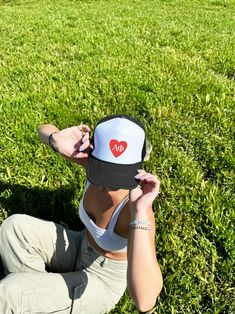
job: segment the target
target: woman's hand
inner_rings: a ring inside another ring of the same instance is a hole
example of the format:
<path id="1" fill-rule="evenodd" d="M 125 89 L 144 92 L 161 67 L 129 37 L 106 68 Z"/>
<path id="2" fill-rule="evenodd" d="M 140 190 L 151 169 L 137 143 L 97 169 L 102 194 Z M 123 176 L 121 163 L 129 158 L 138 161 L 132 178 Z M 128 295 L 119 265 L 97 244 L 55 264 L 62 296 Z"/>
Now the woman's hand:
<path id="1" fill-rule="evenodd" d="M 60 131 L 57 127 L 51 124 L 45 124 L 40 126 L 39 126 L 37 130 L 40 141 L 44 144 L 49 145 L 61 155 L 69 160 L 73 161 L 82 166 L 86 169 L 88 160 L 89 150 L 92 146 L 89 139 L 90 133 L 90 128 L 86 125 L 81 124 L 81 125 L 68 128 L 64 129 Z"/>
<path id="2" fill-rule="evenodd" d="M 78 126 L 71 127 L 62 130 L 53 134 L 51 140 L 51 144 L 56 151 L 63 156 L 68 159 L 80 164 L 80 159 L 88 158 L 89 150 L 91 146 L 89 137 L 90 133 L 90 128 L 86 125 L 80 125 Z"/>
<path id="3" fill-rule="evenodd" d="M 138 174 L 135 178 L 139 180 L 140 182 L 138 187 L 130 191 L 129 199 L 130 201 L 131 208 L 136 210 L 138 211 L 142 209 L 147 209 L 151 207 L 152 209 L 152 204 L 154 200 L 157 196 L 159 192 L 160 185 L 160 181 L 153 175 L 149 173 L 147 173 L 143 170 L 138 170 Z"/>

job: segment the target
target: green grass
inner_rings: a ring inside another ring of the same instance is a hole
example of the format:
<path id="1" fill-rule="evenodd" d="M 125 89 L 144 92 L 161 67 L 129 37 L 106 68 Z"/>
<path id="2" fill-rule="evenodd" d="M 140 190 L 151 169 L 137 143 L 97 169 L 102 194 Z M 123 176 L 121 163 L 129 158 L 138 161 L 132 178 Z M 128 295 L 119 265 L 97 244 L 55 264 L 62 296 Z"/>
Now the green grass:
<path id="1" fill-rule="evenodd" d="M 39 124 L 50 122 L 62 128 L 83 122 L 93 126 L 97 120 L 107 114 L 118 113 L 127 113 L 140 118 L 147 128 L 148 137 L 154 148 L 151 158 L 146 164 L 146 169 L 157 174 L 161 181 L 161 192 L 154 205 L 157 226 L 156 249 L 164 277 L 164 288 L 156 307 L 155 314 L 200 313 L 204 314 L 235 313 L 234 263 L 235 257 L 235 192 L 235 107 L 234 103 L 235 57 L 235 2 L 228 0 L 183 0 L 129 1 L 125 0 L 91 1 L 8 0 L 0 2 L 0 131 L 0 221 L 14 213 L 19 212 L 57 221 L 65 221 L 74 229 L 78 223 L 77 209 L 85 180 L 84 172 L 76 166 L 62 159 L 38 141 L 36 129 Z M 135 313 L 133 305 L 127 293 L 112 313 Z"/>

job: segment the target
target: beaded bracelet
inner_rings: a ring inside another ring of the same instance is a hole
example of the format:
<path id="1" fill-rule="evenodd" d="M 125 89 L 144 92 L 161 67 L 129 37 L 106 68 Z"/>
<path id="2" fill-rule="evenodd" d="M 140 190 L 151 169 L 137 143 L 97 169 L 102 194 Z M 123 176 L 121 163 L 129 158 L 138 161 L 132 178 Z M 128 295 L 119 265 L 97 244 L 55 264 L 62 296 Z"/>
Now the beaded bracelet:
<path id="1" fill-rule="evenodd" d="M 131 225 L 131 229 L 138 229 L 147 230 L 147 231 L 151 230 L 151 228 L 146 226 L 136 225 Z"/>

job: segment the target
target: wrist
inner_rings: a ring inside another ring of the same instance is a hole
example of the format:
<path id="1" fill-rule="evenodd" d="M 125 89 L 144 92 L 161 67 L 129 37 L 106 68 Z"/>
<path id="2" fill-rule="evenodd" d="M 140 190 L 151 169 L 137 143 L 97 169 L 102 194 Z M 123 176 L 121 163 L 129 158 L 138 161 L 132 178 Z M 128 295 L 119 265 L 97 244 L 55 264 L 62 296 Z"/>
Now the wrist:
<path id="1" fill-rule="evenodd" d="M 131 206 L 131 215 L 132 219 L 145 219 L 145 217 L 149 217 L 149 213 L 152 212 L 152 208 L 151 206 L 147 207 L 143 207 L 139 208 L 135 206 Z"/>
<path id="2" fill-rule="evenodd" d="M 48 144 L 53 150 L 57 152 L 57 149 L 55 147 L 55 141 L 54 136 L 57 132 L 58 134 L 57 130 L 56 132 L 52 132 L 48 137 Z"/>
<path id="3" fill-rule="evenodd" d="M 129 225 L 130 228 L 133 229 L 151 230 L 151 225 L 150 220 L 146 219 L 138 220 L 135 219 L 131 221 Z"/>

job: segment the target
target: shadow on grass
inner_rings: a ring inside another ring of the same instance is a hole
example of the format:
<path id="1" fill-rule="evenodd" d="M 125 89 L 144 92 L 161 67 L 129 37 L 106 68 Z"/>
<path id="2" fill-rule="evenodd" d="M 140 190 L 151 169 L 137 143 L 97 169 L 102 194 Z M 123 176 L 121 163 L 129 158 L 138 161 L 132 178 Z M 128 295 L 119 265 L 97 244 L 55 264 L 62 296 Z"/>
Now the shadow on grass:
<path id="1" fill-rule="evenodd" d="M 71 230 L 82 230 L 84 226 L 78 216 L 78 209 L 72 204 L 75 194 L 75 192 L 73 188 L 69 186 L 65 186 L 59 189 L 52 190 L 44 189 L 37 187 L 31 188 L 18 184 L 12 184 L 0 181 L 0 212 L 2 208 L 7 214 L 7 216 L 17 213 L 27 214 L 39 218 L 53 221 L 57 223 L 66 223 Z"/>

